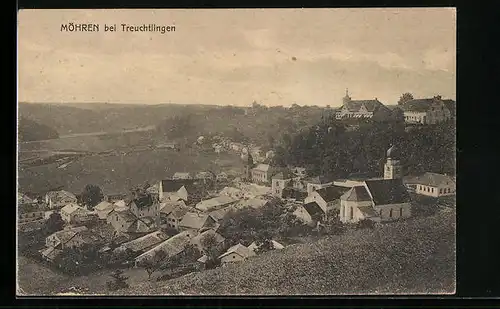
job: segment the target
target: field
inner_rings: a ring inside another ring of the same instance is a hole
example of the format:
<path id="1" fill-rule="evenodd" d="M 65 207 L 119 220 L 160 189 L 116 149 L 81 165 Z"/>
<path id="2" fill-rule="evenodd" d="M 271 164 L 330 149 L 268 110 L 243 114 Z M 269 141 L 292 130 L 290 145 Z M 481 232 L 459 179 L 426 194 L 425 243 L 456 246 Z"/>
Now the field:
<path id="1" fill-rule="evenodd" d="M 338 295 L 361 294 L 400 294 L 455 293 L 455 211 L 449 209 L 427 217 L 416 217 L 405 221 L 387 224 L 374 230 L 348 230 L 345 234 L 338 236 L 328 236 L 312 242 L 291 245 L 282 250 L 265 253 L 238 264 L 207 271 L 189 274 L 179 278 L 157 282 L 147 280 L 146 272 L 141 269 L 130 269 L 125 273 L 129 278 L 130 288 L 116 293 L 121 295 L 182 294 L 270 294 L 276 295 L 291 294 L 333 294 Z M 19 263 L 23 271 L 20 275 L 20 285 L 26 293 L 33 294 L 55 293 L 72 286 L 88 289 L 88 293 L 103 293 L 110 271 L 102 271 L 87 276 L 74 278 L 66 277 L 20 256 Z"/>
<path id="2" fill-rule="evenodd" d="M 147 181 L 152 183 L 171 176 L 175 172 L 193 172 L 210 169 L 216 172 L 230 167 L 238 171 L 243 168 L 243 163 L 237 155 L 231 154 L 218 154 L 207 152 L 199 152 L 194 149 L 185 149 L 178 152 L 166 149 L 147 150 L 123 153 L 95 154 L 83 157 L 73 161 L 64 168 L 58 168 L 59 164 L 55 163 L 44 165 L 27 167 L 19 166 L 19 189 L 24 192 L 43 192 L 52 188 L 62 186 L 71 192 L 80 193 L 86 184 L 95 184 L 100 186 L 104 193 L 116 193 L 125 192 L 133 186 L 143 184 Z"/>

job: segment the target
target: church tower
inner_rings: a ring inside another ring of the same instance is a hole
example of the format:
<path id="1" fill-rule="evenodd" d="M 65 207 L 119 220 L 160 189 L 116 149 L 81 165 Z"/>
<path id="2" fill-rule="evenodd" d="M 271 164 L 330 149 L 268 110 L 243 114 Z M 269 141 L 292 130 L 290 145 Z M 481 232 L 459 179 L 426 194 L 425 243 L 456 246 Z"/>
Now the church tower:
<path id="1" fill-rule="evenodd" d="M 387 151 L 386 156 L 387 154 L 387 159 L 385 164 L 384 167 L 384 179 L 401 179 L 402 177 L 402 167 L 400 163 L 400 156 L 399 151 L 395 145 L 391 145 L 391 146 Z"/>
<path id="2" fill-rule="evenodd" d="M 351 101 L 351 97 L 350 97 L 348 92 L 348 88 L 346 88 L 346 94 L 344 98 L 343 99 L 343 105 L 347 105 L 345 104 Z"/>

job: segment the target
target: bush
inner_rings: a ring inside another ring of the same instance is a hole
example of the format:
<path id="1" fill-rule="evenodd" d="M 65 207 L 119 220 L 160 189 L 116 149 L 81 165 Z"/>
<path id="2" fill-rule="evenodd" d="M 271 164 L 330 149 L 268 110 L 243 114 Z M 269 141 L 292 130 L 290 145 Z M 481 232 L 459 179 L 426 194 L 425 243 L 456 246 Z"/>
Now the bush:
<path id="1" fill-rule="evenodd" d="M 375 222 L 371 220 L 367 219 L 362 219 L 364 220 L 360 220 L 356 225 L 356 229 L 366 229 L 364 228 L 374 229 L 375 227 Z"/>
<path id="2" fill-rule="evenodd" d="M 115 291 L 121 289 L 127 288 L 130 286 L 127 282 L 128 277 L 124 276 L 122 270 L 115 270 L 110 276 L 114 279 L 111 281 L 106 282 L 107 288 L 111 291 Z"/>

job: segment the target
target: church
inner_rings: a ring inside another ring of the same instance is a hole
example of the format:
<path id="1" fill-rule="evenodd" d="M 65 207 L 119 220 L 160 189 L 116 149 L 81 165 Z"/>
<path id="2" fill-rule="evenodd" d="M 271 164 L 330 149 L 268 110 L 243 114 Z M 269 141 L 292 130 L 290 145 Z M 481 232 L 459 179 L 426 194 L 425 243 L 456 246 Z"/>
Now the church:
<path id="1" fill-rule="evenodd" d="M 356 223 L 362 220 L 367 219 L 377 222 L 383 222 L 407 218 L 411 216 L 411 201 L 410 196 L 402 180 L 402 167 L 400 161 L 400 153 L 396 146 L 392 145 L 387 151 L 386 156 L 386 162 L 384 166 L 384 179 L 369 179 L 361 182 L 350 189 L 340 197 L 341 202 L 340 211 L 340 221 L 346 223 Z"/>

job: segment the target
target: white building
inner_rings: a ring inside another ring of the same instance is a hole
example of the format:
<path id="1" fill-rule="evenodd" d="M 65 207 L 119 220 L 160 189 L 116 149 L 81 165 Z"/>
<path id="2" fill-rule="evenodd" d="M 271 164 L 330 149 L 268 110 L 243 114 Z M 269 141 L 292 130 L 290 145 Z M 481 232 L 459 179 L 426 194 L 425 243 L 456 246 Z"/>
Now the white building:
<path id="1" fill-rule="evenodd" d="M 406 184 L 414 188 L 415 189 L 415 193 L 428 196 L 437 197 L 455 195 L 456 193 L 456 184 L 455 180 L 451 177 L 447 175 L 440 174 L 428 172 L 420 176 L 406 182 Z"/>

